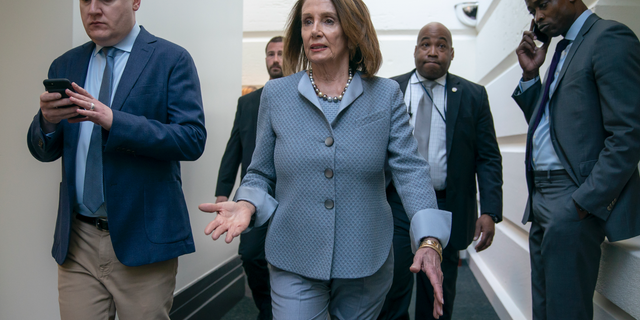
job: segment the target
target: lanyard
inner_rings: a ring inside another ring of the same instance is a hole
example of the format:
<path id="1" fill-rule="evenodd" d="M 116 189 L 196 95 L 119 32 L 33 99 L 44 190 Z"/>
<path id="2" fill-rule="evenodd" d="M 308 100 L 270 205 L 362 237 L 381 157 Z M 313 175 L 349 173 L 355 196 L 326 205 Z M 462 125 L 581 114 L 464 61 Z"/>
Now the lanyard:
<path id="1" fill-rule="evenodd" d="M 418 76 L 416 71 L 416 78 L 419 82 L 425 93 L 429 98 L 432 102 L 433 105 L 437 111 L 441 118 L 445 124 L 446 126 L 446 119 L 445 117 L 436 104 L 433 98 L 426 88 L 423 83 Z M 446 106 L 447 93 L 446 86 L 445 87 L 445 98 L 444 96 L 445 104 L 444 113 L 446 114 L 447 109 Z"/>

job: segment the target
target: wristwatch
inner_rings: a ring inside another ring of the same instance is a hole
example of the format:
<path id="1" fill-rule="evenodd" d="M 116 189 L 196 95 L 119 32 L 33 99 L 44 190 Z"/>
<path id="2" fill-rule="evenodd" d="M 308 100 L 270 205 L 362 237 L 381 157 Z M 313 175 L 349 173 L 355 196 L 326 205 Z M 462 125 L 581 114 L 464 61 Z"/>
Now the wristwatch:
<path id="1" fill-rule="evenodd" d="M 494 223 L 498 223 L 500 221 L 498 217 L 498 216 L 492 213 L 483 213 L 484 215 L 488 215 L 493 221 Z"/>

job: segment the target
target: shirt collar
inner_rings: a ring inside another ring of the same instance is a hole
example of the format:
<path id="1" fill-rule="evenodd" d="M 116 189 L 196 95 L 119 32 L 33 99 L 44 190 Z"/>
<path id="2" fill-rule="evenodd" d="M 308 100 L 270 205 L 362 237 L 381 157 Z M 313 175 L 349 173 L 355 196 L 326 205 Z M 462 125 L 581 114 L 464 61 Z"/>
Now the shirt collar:
<path id="1" fill-rule="evenodd" d="M 414 74 L 411 79 L 411 84 L 416 84 L 421 82 L 428 83 L 436 82 L 436 83 L 441 85 L 446 88 L 446 78 L 448 73 L 446 73 L 441 77 L 435 80 L 429 80 L 421 76 L 418 72 L 414 72 Z"/>
<path id="2" fill-rule="evenodd" d="M 589 16 L 594 13 L 590 10 L 588 9 L 582 13 L 574 22 L 564 37 L 564 39 L 568 40 L 573 41 L 575 40 L 579 32 L 583 26 Z"/>
<path id="3" fill-rule="evenodd" d="M 112 46 L 122 51 L 130 53 L 134 44 L 136 39 L 140 32 L 140 27 L 136 21 L 134 26 L 130 32 L 125 38 L 115 45 Z M 104 46 L 97 45 L 93 53 L 93 56 L 97 55 Z"/>

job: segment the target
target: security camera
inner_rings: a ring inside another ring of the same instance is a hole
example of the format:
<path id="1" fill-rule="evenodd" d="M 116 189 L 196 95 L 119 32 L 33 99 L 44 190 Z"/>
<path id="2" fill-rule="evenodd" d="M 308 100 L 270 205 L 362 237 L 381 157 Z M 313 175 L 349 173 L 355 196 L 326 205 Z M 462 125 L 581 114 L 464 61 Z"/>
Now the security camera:
<path id="1" fill-rule="evenodd" d="M 476 19 L 478 8 L 478 2 L 463 2 L 455 5 L 455 8 L 457 19 L 465 25 L 471 27 L 475 27 L 477 23 Z"/>

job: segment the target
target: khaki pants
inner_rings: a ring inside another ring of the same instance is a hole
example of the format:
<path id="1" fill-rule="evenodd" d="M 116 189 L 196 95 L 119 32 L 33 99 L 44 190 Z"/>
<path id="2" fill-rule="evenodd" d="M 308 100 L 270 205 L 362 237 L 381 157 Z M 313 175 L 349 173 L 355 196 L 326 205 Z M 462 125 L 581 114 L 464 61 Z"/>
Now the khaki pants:
<path id="1" fill-rule="evenodd" d="M 72 226 L 69 249 L 65 263 L 58 268 L 58 281 L 60 312 L 62 320 L 115 319 L 116 309 L 120 320 L 139 319 L 169 319 L 168 315 L 172 305 L 178 262 L 177 258 L 166 261 L 135 267 L 128 267 L 119 262 L 113 250 L 109 232 L 100 230 L 89 224 L 75 220 Z"/>

